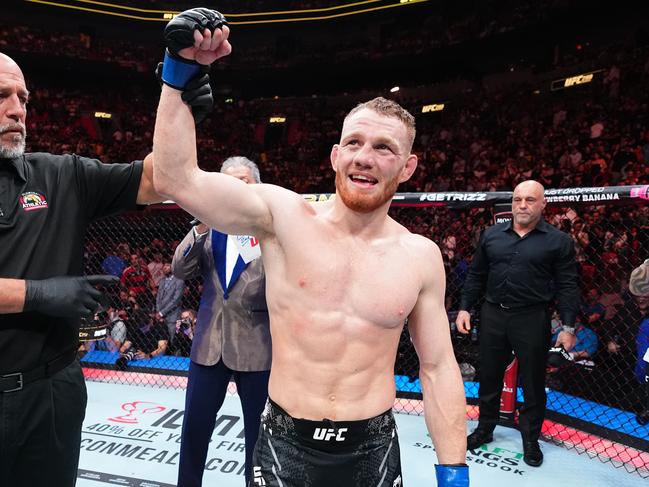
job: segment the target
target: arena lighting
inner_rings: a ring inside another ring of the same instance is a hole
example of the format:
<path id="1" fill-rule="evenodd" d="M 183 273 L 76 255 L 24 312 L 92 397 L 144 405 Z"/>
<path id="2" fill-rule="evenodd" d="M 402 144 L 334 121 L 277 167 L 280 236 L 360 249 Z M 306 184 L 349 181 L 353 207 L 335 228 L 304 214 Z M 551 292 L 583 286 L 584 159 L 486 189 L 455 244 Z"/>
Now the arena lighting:
<path id="1" fill-rule="evenodd" d="M 398 92 L 400 89 L 400 87 L 398 86 L 396 86 L 390 89 L 391 94 L 392 93 Z"/>
<path id="2" fill-rule="evenodd" d="M 572 76 L 565 78 L 558 79 L 553 81 L 552 82 L 550 87 L 551 91 L 555 91 L 580 85 L 589 83 L 593 81 L 595 74 L 603 71 L 603 69 L 594 71 L 583 73 Z"/>
<path id="3" fill-rule="evenodd" d="M 405 2 L 398 0 L 361 0 L 356 2 L 330 7 L 315 9 L 257 12 L 239 13 L 224 13 L 230 25 L 248 25 L 325 20 L 383 10 L 396 7 L 403 7 L 427 2 L 431 0 L 409 0 Z M 166 22 L 179 13 L 153 9 L 144 9 L 115 3 L 92 0 L 23 0 L 29 3 L 34 3 L 98 14 L 120 17 L 134 20 Z"/>
<path id="4" fill-rule="evenodd" d="M 431 104 L 422 106 L 421 113 L 428 113 L 445 110 L 444 109 L 446 104 L 442 103 L 438 103 L 440 104 Z"/>
<path id="5" fill-rule="evenodd" d="M 112 114 L 107 112 L 104 112 L 98 111 L 94 113 L 95 118 L 107 119 L 111 119 L 112 118 Z"/>
<path id="6" fill-rule="evenodd" d="M 269 122 L 272 123 L 285 123 L 286 121 L 286 117 L 278 116 L 274 116 L 276 117 L 270 117 Z"/>
<path id="7" fill-rule="evenodd" d="M 223 101 L 226 103 L 234 103 L 234 99 L 232 98 L 227 98 Z"/>

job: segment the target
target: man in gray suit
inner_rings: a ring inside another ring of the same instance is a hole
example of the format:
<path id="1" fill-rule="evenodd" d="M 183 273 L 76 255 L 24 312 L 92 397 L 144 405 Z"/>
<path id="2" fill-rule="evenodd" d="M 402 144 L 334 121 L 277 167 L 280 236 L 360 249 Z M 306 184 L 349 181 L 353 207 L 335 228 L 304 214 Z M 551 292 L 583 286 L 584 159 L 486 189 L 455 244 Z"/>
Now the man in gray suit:
<path id="1" fill-rule="evenodd" d="M 157 318 L 165 323 L 168 334 L 168 338 L 171 342 L 174 337 L 176 329 L 176 323 L 180 316 L 181 310 L 181 304 L 184 288 L 185 288 L 184 281 L 174 276 L 171 271 L 171 264 L 165 263 L 162 268 L 164 277 L 159 282 L 156 298 L 156 302 Z"/>
<path id="2" fill-rule="evenodd" d="M 242 406 L 245 434 L 246 461 L 245 478 L 249 482 L 252 454 L 260 426 L 260 417 L 266 401 L 271 362 L 271 341 L 265 293 L 265 276 L 258 242 L 248 237 L 227 235 L 210 229 L 202 223 L 191 230 L 176 249 L 172 265 L 174 275 L 181 279 L 189 279 L 202 274 L 203 290 L 192 346 L 181 443 L 178 482 L 178 487 L 195 487 L 201 485 L 209 441 L 215 425 L 216 415 L 222 405 L 230 379 L 234 377 Z M 222 164 L 221 172 L 235 177 L 249 184 L 260 183 L 259 171 L 255 163 L 243 157 L 231 157 Z"/>

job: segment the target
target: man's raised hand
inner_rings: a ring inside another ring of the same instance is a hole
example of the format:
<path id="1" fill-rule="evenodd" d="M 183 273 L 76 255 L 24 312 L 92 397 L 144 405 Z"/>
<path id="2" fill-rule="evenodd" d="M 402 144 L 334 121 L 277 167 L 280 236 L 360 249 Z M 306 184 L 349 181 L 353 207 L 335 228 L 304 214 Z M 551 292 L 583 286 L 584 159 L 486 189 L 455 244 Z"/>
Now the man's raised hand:
<path id="1" fill-rule="evenodd" d="M 204 65 L 211 65 L 215 60 L 230 54 L 232 48 L 228 40 L 230 31 L 224 16 L 217 11 L 205 8 L 194 8 L 183 12 L 178 15 L 167 24 L 164 32 L 165 42 L 169 51 L 172 55 Z"/>

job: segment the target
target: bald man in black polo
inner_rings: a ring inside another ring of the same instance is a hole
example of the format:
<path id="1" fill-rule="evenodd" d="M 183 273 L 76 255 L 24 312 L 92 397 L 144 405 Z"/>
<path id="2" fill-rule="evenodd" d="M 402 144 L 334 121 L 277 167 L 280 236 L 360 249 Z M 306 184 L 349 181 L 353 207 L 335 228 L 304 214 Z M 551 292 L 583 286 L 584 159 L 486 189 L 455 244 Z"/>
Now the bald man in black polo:
<path id="1" fill-rule="evenodd" d="M 542 213 L 546 205 L 543 185 L 531 180 L 520 183 L 514 190 L 512 204 L 513 221 L 495 225 L 485 230 L 476 251 L 463 288 L 459 312 L 456 320 L 458 331 L 468 334 L 471 327 L 469 311 L 486 290 L 485 301 L 481 310 L 479 351 L 480 355 L 480 384 L 479 393 L 480 415 L 478 428 L 467 437 L 467 448 L 471 450 L 493 440 L 493 430 L 498 422 L 500 398 L 504 373 L 513 349 L 519 361 L 525 401 L 519 416 L 519 428 L 523 439 L 524 461 L 531 466 L 540 466 L 544 460 L 538 442 L 545 413 L 546 400 L 545 385 L 545 367 L 551 337 L 549 304 L 556 298 L 557 306 L 564 327 L 555 344 L 571 351 L 576 342 L 574 325 L 579 307 L 579 290 L 574 245 L 570 236 L 545 222 Z"/>

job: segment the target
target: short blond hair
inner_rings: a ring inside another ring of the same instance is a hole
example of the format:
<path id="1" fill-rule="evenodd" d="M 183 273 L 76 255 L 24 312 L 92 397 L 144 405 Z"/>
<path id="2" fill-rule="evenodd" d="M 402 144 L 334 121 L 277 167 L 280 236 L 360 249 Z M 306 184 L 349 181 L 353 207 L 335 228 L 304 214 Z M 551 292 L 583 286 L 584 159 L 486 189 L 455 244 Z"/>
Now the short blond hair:
<path id="1" fill-rule="evenodd" d="M 364 109 L 369 109 L 380 115 L 398 119 L 405 125 L 408 137 L 408 151 L 411 151 L 414 141 L 416 135 L 415 120 L 414 116 L 400 105 L 394 101 L 381 97 L 377 97 L 373 99 L 359 104 L 350 111 L 345 117 L 344 121 L 357 112 Z"/>

